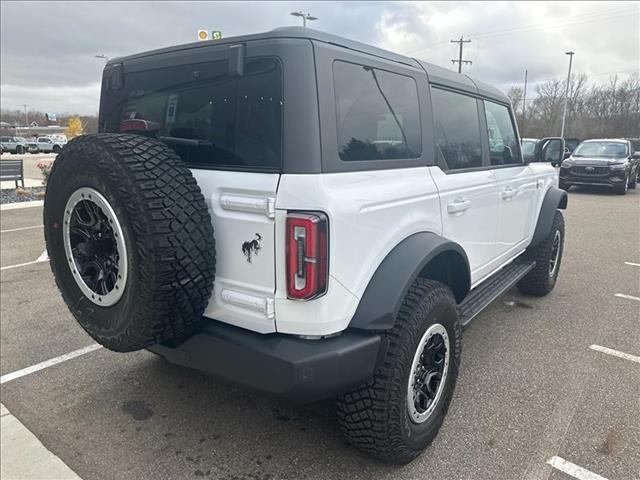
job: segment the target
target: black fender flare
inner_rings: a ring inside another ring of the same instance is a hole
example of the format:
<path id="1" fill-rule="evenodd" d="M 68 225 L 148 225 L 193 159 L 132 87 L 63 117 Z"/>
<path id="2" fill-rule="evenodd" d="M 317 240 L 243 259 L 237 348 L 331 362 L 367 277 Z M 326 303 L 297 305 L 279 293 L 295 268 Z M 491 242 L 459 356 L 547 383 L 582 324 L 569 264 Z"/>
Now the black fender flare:
<path id="1" fill-rule="evenodd" d="M 537 222 L 530 246 L 535 246 L 542 242 L 550 233 L 552 226 L 556 210 L 561 209 L 566 209 L 568 200 L 568 196 L 566 192 L 556 187 L 552 186 L 546 193 L 541 206 Z"/>
<path id="2" fill-rule="evenodd" d="M 446 265 L 446 270 L 453 273 L 448 276 L 449 280 L 434 278 L 449 284 L 458 302 L 462 301 L 470 289 L 470 270 L 468 258 L 462 247 L 458 244 L 431 232 L 421 232 L 409 236 L 397 245 L 385 258 L 378 267 L 365 290 L 349 326 L 351 328 L 380 331 L 392 328 L 403 300 L 409 288 L 418 276 L 428 276 L 429 266 Z"/>

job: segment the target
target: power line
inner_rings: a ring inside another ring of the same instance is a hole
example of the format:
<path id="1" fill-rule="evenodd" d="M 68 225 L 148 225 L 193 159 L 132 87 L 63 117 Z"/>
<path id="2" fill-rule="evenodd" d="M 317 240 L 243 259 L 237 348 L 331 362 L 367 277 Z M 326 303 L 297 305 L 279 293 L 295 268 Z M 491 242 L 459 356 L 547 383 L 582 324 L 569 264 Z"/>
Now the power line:
<path id="1" fill-rule="evenodd" d="M 459 55 L 458 59 L 451 59 L 452 63 L 454 64 L 458 63 L 458 73 L 462 73 L 462 64 L 472 64 L 472 61 L 468 60 L 463 60 L 463 44 L 472 42 L 469 40 L 464 40 L 462 35 L 459 40 L 450 40 L 450 43 L 459 43 Z"/>
<path id="2" fill-rule="evenodd" d="M 583 24 L 602 21 L 603 19 L 610 20 L 621 16 L 625 16 L 636 11 L 636 9 L 627 9 L 617 9 L 605 10 L 601 12 L 593 12 L 586 14 L 578 15 L 565 18 L 569 20 L 587 19 L 587 20 L 576 22 L 563 22 L 551 25 L 547 23 L 536 23 L 517 26 L 507 29 L 483 32 L 469 34 L 469 37 L 484 37 L 493 35 L 504 34 L 517 33 L 521 31 L 532 30 L 543 28 L 549 29 Z M 412 55 L 428 48 L 432 48 L 442 46 L 450 42 L 443 41 L 432 44 L 424 45 L 418 49 L 407 53 L 407 55 Z"/>

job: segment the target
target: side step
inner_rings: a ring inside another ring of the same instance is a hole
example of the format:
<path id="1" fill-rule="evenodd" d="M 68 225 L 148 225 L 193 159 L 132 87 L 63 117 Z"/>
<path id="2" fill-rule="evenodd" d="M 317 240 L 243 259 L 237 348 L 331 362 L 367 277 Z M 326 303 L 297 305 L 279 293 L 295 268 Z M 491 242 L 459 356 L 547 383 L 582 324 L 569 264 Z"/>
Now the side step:
<path id="1" fill-rule="evenodd" d="M 471 291 L 458 308 L 461 324 L 464 329 L 483 309 L 508 290 L 527 274 L 536 264 L 532 261 L 515 261 L 504 267 Z"/>

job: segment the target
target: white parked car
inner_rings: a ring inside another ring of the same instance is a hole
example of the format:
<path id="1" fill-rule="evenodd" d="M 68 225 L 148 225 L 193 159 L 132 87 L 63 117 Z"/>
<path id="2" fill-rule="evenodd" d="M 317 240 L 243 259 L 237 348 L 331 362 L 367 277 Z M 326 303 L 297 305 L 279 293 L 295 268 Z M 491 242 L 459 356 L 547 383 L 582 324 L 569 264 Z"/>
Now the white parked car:
<path id="1" fill-rule="evenodd" d="M 5 137 L 0 137 L 0 143 L 2 143 L 4 152 L 8 152 L 14 154 L 22 154 L 28 152 L 28 142 L 24 138 L 20 137 L 11 137 L 7 136 Z"/>
<path id="2" fill-rule="evenodd" d="M 301 402 L 337 397 L 338 420 L 350 443 L 388 462 L 406 463 L 418 456 L 437 434 L 452 399 L 460 362 L 462 328 L 493 300 L 515 284 L 525 294 L 544 296 L 554 289 L 562 258 L 567 193 L 557 188 L 558 176 L 546 152 L 555 151 L 560 162 L 565 142 L 559 138 L 542 139 L 534 147 L 534 162 L 523 159 L 514 113 L 508 99 L 494 87 L 430 64 L 306 28 L 284 28 L 261 34 L 173 48 L 109 61 L 103 72 L 99 134 L 82 136 L 69 143 L 50 174 L 44 210 L 45 239 L 58 287 L 76 320 L 100 344 L 122 353 L 146 348 L 177 364 L 205 370 L 226 379 Z"/>
<path id="3" fill-rule="evenodd" d="M 43 153 L 59 153 L 67 142 L 47 136 L 37 138 L 36 143 L 39 151 Z"/>

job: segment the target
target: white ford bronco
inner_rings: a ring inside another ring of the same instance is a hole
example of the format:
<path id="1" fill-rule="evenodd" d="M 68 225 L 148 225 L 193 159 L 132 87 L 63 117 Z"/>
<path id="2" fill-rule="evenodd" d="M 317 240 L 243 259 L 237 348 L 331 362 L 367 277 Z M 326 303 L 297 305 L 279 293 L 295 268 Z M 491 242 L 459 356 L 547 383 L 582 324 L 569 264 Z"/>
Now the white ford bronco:
<path id="1" fill-rule="evenodd" d="M 562 257 L 566 192 L 559 190 L 550 152 L 563 153 L 563 139 L 549 138 L 537 141 L 533 158 L 523 159 L 512 108 L 503 93 L 483 83 L 424 62 L 309 29 L 283 28 L 266 33 L 167 48 L 108 61 L 103 74 L 98 134 L 79 137 L 66 144 L 54 163 L 46 193 L 44 218 L 47 247 L 56 281 L 74 317 L 97 342 L 119 353 L 146 348 L 174 363 L 210 372 L 224 379 L 299 402 L 337 397 L 338 420 L 350 443 L 388 462 L 407 463 L 417 456 L 435 437 L 451 401 L 460 363 L 462 328 L 494 299 L 514 285 L 523 293 L 543 297 L 554 288 Z"/>

